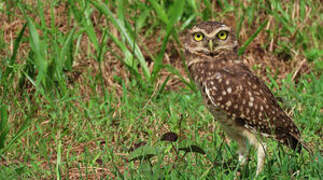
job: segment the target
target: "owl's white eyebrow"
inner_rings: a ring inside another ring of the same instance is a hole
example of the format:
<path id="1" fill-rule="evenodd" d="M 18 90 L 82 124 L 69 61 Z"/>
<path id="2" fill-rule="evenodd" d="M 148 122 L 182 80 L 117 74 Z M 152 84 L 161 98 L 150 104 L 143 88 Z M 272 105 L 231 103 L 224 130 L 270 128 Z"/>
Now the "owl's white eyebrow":
<path id="1" fill-rule="evenodd" d="M 202 32 L 205 36 L 209 37 L 213 37 L 219 32 L 223 30 L 226 31 L 231 31 L 231 29 L 229 27 L 225 26 L 224 27 L 220 27 L 214 31 L 210 33 L 208 33 L 203 29 L 198 28 L 194 28 L 191 30 L 191 34 L 192 33 Z"/>

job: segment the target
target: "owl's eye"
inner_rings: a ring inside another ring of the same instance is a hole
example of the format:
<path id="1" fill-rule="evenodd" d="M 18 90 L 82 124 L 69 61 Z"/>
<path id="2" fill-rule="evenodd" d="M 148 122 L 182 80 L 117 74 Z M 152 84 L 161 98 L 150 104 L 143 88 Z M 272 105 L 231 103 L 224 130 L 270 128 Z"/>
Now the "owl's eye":
<path id="1" fill-rule="evenodd" d="M 194 36 L 195 41 L 199 41 L 203 40 L 204 36 L 202 33 L 195 33 Z"/>
<path id="2" fill-rule="evenodd" d="M 226 31 L 220 31 L 217 35 L 218 39 L 222 40 L 226 40 L 228 36 L 228 32 Z"/>

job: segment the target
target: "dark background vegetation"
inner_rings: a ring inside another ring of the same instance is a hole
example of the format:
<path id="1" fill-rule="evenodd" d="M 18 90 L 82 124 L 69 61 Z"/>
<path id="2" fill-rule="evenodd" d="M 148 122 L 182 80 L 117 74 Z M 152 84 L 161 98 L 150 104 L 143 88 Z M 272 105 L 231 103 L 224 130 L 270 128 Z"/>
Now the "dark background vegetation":
<path id="1" fill-rule="evenodd" d="M 301 130 L 304 141 L 312 143 L 315 150 L 313 157 L 304 151 L 299 155 L 271 140 L 266 141 L 268 145 L 267 158 L 265 169 L 258 179 L 322 179 L 322 157 L 319 152 L 322 148 L 323 79 L 322 72 L 323 68 L 322 55 L 323 21 L 322 2 L 313 0 L 293 0 L 289 1 L 275 0 L 252 1 L 226 0 L 80 0 L 5 0 L 0 2 L 0 89 L 1 97 L 0 112 L 1 116 L 0 129 L 0 179 L 108 179 L 112 178 L 157 179 L 249 179 L 255 176 L 256 158 L 252 152 L 249 163 L 245 168 L 239 167 L 236 151 L 237 146 L 234 142 L 230 143 L 201 102 L 201 97 L 194 85 L 187 75 L 182 40 L 187 29 L 196 23 L 208 20 L 214 20 L 226 23 L 235 29 L 241 46 L 239 51 L 240 57 L 255 73 L 264 80 Z"/>

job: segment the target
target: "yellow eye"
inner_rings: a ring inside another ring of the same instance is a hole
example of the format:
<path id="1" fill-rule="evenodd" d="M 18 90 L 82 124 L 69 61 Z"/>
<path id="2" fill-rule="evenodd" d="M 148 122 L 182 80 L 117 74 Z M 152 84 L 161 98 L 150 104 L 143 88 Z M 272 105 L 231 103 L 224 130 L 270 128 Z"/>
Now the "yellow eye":
<path id="1" fill-rule="evenodd" d="M 222 40 L 226 40 L 228 35 L 228 32 L 226 31 L 220 31 L 217 35 L 218 39 Z"/>
<path id="2" fill-rule="evenodd" d="M 194 39 L 197 41 L 201 41 L 204 37 L 202 33 L 195 33 L 194 35 Z"/>

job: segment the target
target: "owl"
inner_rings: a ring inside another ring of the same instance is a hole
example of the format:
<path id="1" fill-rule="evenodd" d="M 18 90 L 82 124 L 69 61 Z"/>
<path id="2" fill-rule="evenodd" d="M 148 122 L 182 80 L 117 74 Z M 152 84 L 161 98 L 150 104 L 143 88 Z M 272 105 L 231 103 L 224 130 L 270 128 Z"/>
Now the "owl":
<path id="1" fill-rule="evenodd" d="M 192 27 L 189 31 L 185 39 L 184 45 L 188 68 L 191 77 L 194 81 L 201 92 L 205 104 L 225 133 L 230 139 L 235 140 L 238 144 L 239 163 L 242 165 L 246 164 L 249 151 L 248 149 L 249 145 L 253 146 L 257 151 L 257 165 L 256 176 L 262 171 L 265 160 L 266 145 L 262 140 L 266 137 L 272 138 L 289 147 L 299 152 L 302 146 L 310 152 L 308 145 L 301 141 L 299 130 L 293 121 L 282 109 L 274 96 L 264 82 L 252 73 L 244 63 L 238 57 L 238 51 L 239 45 L 233 29 L 223 23 L 215 22 L 203 22 Z"/>

